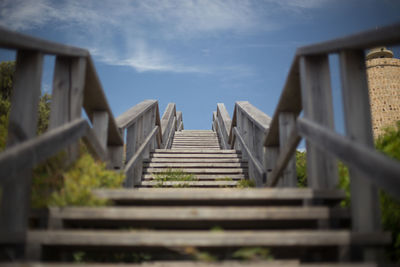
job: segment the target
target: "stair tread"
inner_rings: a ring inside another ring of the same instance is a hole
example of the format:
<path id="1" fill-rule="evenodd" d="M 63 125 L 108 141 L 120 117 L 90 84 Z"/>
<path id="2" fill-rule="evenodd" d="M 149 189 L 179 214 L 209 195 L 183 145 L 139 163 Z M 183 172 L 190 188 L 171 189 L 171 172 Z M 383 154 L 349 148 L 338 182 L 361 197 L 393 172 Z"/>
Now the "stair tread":
<path id="1" fill-rule="evenodd" d="M 213 158 L 242 158 L 240 154 L 233 153 L 229 154 L 226 153 L 218 154 L 195 153 L 197 154 L 189 153 L 153 153 L 150 158 L 208 158 L 206 159 Z"/>
<path id="2" fill-rule="evenodd" d="M 282 188 L 232 189 L 227 188 L 213 189 L 192 189 L 188 188 L 184 190 L 176 189 L 168 189 L 164 188 L 152 189 L 138 188 L 140 189 L 98 189 L 93 192 L 99 197 L 117 200 L 117 199 L 136 200 L 205 200 L 209 201 L 216 200 L 278 200 L 295 200 L 300 199 L 304 200 L 313 199 L 327 199 L 340 200 L 345 198 L 345 192 L 338 189 L 316 190 L 308 188 Z"/>
<path id="3" fill-rule="evenodd" d="M 332 246 L 355 245 L 382 245 L 387 244 L 391 241 L 391 237 L 390 233 L 360 233 L 343 230 L 323 230 L 271 231 L 230 230 L 222 231 L 172 231 L 130 230 L 110 231 L 100 230 L 96 231 L 82 230 L 40 230 L 36 231 L 28 231 L 27 237 L 28 243 L 37 243 L 49 246 L 83 246 L 105 248 L 112 246 L 125 247 L 184 247 L 188 246 L 203 247 L 231 247 L 254 246 L 286 247 L 299 246 Z"/>
<path id="4" fill-rule="evenodd" d="M 218 187 L 231 186 L 235 186 L 237 185 L 237 181 L 220 181 L 216 180 L 214 181 L 166 181 L 162 182 L 158 181 L 142 181 L 141 184 L 142 187 L 156 186 L 167 187 L 179 186 L 179 185 L 183 186 L 194 187 Z"/>
<path id="5" fill-rule="evenodd" d="M 229 178 L 233 180 L 237 180 L 244 179 L 248 176 L 244 174 L 229 174 L 229 177 L 226 176 L 228 175 L 220 174 L 196 174 L 195 177 L 196 179 L 201 180 L 207 180 L 224 179 Z M 156 178 L 156 176 L 152 174 L 145 174 L 141 177 L 145 180 L 151 180 L 155 178 Z"/>
<path id="6" fill-rule="evenodd" d="M 280 220 L 284 219 L 297 220 L 328 219 L 333 217 L 338 218 L 349 218 L 349 209 L 339 208 L 332 209 L 325 207 L 251 207 L 247 206 L 243 207 L 235 207 L 231 206 L 225 207 L 166 207 L 154 206 L 152 207 L 74 207 L 50 208 L 50 215 L 54 218 L 59 218 L 67 220 L 105 220 L 169 220 L 173 221 L 192 220 L 263 220 Z"/>
<path id="7" fill-rule="evenodd" d="M 144 162 L 157 163 L 204 163 L 233 163 L 248 162 L 243 160 L 239 158 L 212 158 L 208 159 L 190 158 L 152 158 L 152 159 L 148 161 L 144 161 Z"/>
<path id="8" fill-rule="evenodd" d="M 222 168 L 243 167 L 248 167 L 248 163 L 243 162 L 233 163 L 220 163 L 200 162 L 189 162 L 169 163 L 161 163 L 151 162 L 149 163 L 143 163 L 144 168 L 145 167 L 156 168 L 180 168 L 178 169 L 185 168 L 195 168 L 199 167 L 212 168 L 218 167 Z"/>
<path id="9" fill-rule="evenodd" d="M 247 173 L 247 169 L 240 167 L 235 168 L 233 167 L 227 168 L 223 168 L 219 167 L 221 168 L 179 168 L 185 173 L 192 174 L 201 173 L 208 174 L 206 173 L 213 174 L 224 173 L 228 174 L 233 173 Z M 143 169 L 143 173 L 158 173 L 163 172 L 166 170 L 162 168 L 148 168 L 144 167 Z"/>
<path id="10" fill-rule="evenodd" d="M 240 153 L 240 151 L 234 150 L 213 149 L 198 149 L 194 150 L 176 149 L 155 149 L 154 152 L 157 153 L 165 153 L 169 154 L 178 153 L 194 153 L 213 154 L 231 154 Z"/>

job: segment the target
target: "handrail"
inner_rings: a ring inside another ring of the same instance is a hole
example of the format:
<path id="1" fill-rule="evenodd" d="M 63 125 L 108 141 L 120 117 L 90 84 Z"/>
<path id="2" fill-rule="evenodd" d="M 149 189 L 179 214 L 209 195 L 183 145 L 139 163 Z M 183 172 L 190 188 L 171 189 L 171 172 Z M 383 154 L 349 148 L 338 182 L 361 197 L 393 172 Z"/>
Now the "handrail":
<path id="1" fill-rule="evenodd" d="M 178 126 L 177 119 L 177 114 L 176 107 L 175 103 L 169 103 L 166 108 L 161 120 L 162 143 L 162 147 L 161 148 L 167 149 L 168 147 L 169 149 L 172 144 L 172 140 L 174 136 L 175 131 L 176 131 Z"/>
<path id="2" fill-rule="evenodd" d="M 240 134 L 236 126 L 233 129 L 233 134 L 234 134 L 236 139 L 239 141 L 242 148 L 242 152 L 246 153 L 247 156 L 251 162 L 255 167 L 255 169 L 258 173 L 259 177 L 263 178 L 262 179 L 262 181 L 264 181 L 266 177 L 266 174 L 264 169 L 262 165 L 262 163 L 260 163 L 258 159 L 255 158 L 252 152 L 246 144 L 243 138 Z"/>
<path id="3" fill-rule="evenodd" d="M 215 130 L 220 138 L 221 144 L 224 150 L 225 149 L 230 149 L 229 140 L 229 136 L 232 122 L 226 109 L 224 104 L 222 103 L 217 103 L 217 111 L 215 115 L 215 118 L 213 122 L 213 125 L 215 120 Z"/>
<path id="4" fill-rule="evenodd" d="M 372 182 L 399 199 L 400 199 L 400 165 L 398 161 L 390 158 L 383 154 L 376 151 L 376 150 L 355 142 L 349 139 L 331 131 L 315 123 L 308 119 L 302 118 L 298 118 L 297 125 L 297 129 L 299 133 L 320 148 L 337 157 L 347 164 L 356 168 L 363 173 L 364 177 L 369 178 Z"/>
<path id="5" fill-rule="evenodd" d="M 142 144 L 136 152 L 135 154 L 129 161 L 125 166 L 124 171 L 125 173 L 129 173 L 136 165 L 140 159 L 141 159 L 146 148 L 150 143 L 159 130 L 159 126 L 155 126 L 153 129 L 143 142 Z"/>
<path id="6" fill-rule="evenodd" d="M 37 137 L 9 148 L 0 154 L 0 180 L 2 184 L 8 180 L 15 179 L 15 175 L 19 173 L 22 170 L 31 168 L 48 158 L 54 155 L 61 150 L 86 135 L 90 127 L 85 119 L 78 119 L 49 131 Z"/>
<path id="7" fill-rule="evenodd" d="M 3 27 L 0 27 L 0 47 L 11 49 L 20 50 L 28 50 L 37 51 L 42 53 L 51 54 L 59 56 L 64 56 L 85 57 L 89 56 L 88 50 L 80 48 L 65 45 L 33 37 L 8 30 Z"/>

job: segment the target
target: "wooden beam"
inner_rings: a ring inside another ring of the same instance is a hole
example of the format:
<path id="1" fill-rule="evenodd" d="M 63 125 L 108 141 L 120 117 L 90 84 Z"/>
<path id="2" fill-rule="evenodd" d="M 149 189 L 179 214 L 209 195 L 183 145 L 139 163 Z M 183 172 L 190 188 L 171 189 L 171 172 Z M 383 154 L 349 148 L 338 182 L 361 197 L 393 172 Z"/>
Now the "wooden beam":
<path id="1" fill-rule="evenodd" d="M 400 164 L 397 160 L 392 159 L 385 155 L 376 151 L 368 146 L 350 139 L 342 136 L 305 118 L 298 118 L 297 123 L 297 127 L 299 134 L 311 141 L 315 145 L 341 160 L 346 164 L 362 172 L 365 181 L 369 180 L 398 199 L 400 199 Z"/>
<path id="2" fill-rule="evenodd" d="M 289 139 L 294 137 L 290 136 L 295 132 L 296 122 L 296 118 L 295 114 L 286 112 L 282 112 L 279 116 L 279 127 L 280 143 L 281 147 L 285 147 L 285 145 L 290 141 L 294 141 Z M 284 168 L 282 176 L 283 182 L 283 186 L 288 187 L 297 187 L 296 159 L 296 148 L 290 147 L 293 151 L 289 151 L 293 154 L 289 158 L 285 168 Z M 293 139 L 297 141 L 296 137 Z"/>
<path id="3" fill-rule="evenodd" d="M 87 57 L 90 53 L 85 49 L 83 49 L 48 41 L 23 34 L 12 31 L 6 29 L 1 27 L 0 30 L 0 47 L 11 49 L 20 50 L 26 50 L 40 52 L 46 54 L 51 54 L 59 56 Z"/>
<path id="4" fill-rule="evenodd" d="M 346 136 L 355 143 L 362 144 L 374 150 L 374 144 L 372 130 L 370 106 L 364 54 L 362 50 L 356 51 L 342 51 L 340 54 L 340 61 L 342 88 L 342 93 L 345 117 Z M 375 185 L 371 181 L 364 179 L 364 174 L 355 168 L 349 167 L 350 177 L 351 198 L 352 212 L 352 228 L 356 231 L 375 231 L 380 229 L 380 215 L 378 191 Z M 372 164 L 378 169 L 382 166 L 377 162 Z M 381 179 L 387 179 L 387 177 L 381 177 Z M 400 173 L 398 173 L 398 178 L 400 177 Z"/>
<path id="5" fill-rule="evenodd" d="M 144 100 L 131 108 L 115 119 L 119 128 L 127 128 L 131 125 L 135 123 L 137 119 L 149 110 L 155 105 L 159 105 L 157 100 Z"/>
<path id="6" fill-rule="evenodd" d="M 324 55 L 322 56 L 309 56 L 300 58 L 300 74 L 304 117 L 330 129 L 334 131 L 333 108 L 331 86 L 329 64 L 328 56 Z M 310 142 L 312 140 L 307 140 L 306 144 L 307 154 L 307 172 L 308 186 L 315 188 L 332 188 L 336 187 L 338 183 L 337 164 L 336 160 L 324 151 L 316 147 Z"/>
<path id="7" fill-rule="evenodd" d="M 88 128 L 86 132 L 86 133 L 83 137 L 83 141 L 84 141 L 88 149 L 90 154 L 95 158 L 105 162 L 109 159 L 108 158 L 106 151 L 104 147 L 98 139 L 98 138 L 94 130 L 89 127 Z"/>
<path id="8" fill-rule="evenodd" d="M 101 146 L 105 149 L 107 148 L 108 125 L 108 118 L 109 120 L 108 113 L 105 111 L 98 111 L 93 113 L 93 129 L 97 136 Z"/>
<path id="9" fill-rule="evenodd" d="M 295 153 L 297 147 L 301 140 L 301 138 L 298 134 L 297 129 L 294 128 L 291 132 L 285 146 L 282 150 L 277 159 L 275 166 L 270 174 L 268 174 L 267 186 L 273 187 L 277 184 L 279 179 L 288 163 L 292 157 L 293 153 Z M 268 146 L 266 150 L 270 149 Z"/>
<path id="10" fill-rule="evenodd" d="M 240 101 L 236 102 L 236 105 L 239 109 L 241 111 L 254 123 L 265 132 L 267 131 L 271 122 L 271 118 L 266 114 L 260 110 L 258 109 L 247 101 Z"/>
<path id="11" fill-rule="evenodd" d="M 5 234 L 9 234 L 10 238 L 9 243 L 18 244 L 20 245 L 24 243 L 26 236 L 29 208 L 30 210 L 30 197 L 32 173 L 32 166 L 24 165 L 15 168 L 15 162 L 3 159 L 19 147 L 27 142 L 36 135 L 37 125 L 38 106 L 41 90 L 41 83 L 43 63 L 43 56 L 41 53 L 28 51 L 18 51 L 15 74 L 15 79 L 11 101 L 11 108 L 9 117 L 9 121 L 7 145 L 7 150 L 0 155 L 1 159 L 9 164 L 0 165 L 1 174 L 0 175 L 1 179 L 9 179 L 2 186 L 1 204 L 0 211 L 0 238 Z M 19 160 L 17 156 L 14 160 Z"/>

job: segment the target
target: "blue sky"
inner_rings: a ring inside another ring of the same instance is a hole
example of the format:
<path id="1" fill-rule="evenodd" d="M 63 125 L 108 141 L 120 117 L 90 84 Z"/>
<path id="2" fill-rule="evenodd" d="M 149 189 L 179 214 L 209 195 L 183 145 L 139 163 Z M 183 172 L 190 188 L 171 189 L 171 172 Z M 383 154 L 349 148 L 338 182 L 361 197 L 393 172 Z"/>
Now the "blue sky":
<path id="1" fill-rule="evenodd" d="M 248 101 L 272 117 L 297 47 L 397 22 L 400 20 L 400 0 L 220 0 L 136 0 L 69 0 L 0 0 L 0 25 L 24 33 L 50 40 L 85 48 L 91 52 L 101 81 L 115 117 L 144 99 L 158 99 L 161 115 L 169 102 L 174 102 L 183 113 L 185 129 L 210 129 L 212 114 L 218 102 L 224 102 L 231 116 L 235 101 Z M 43 79 L 43 91 L 51 91 L 53 57 L 46 57 Z M 333 82 L 337 124 L 341 127 L 340 97 L 338 82 Z M 15 53 L 0 49 L 0 61 L 14 59 Z M 337 67 L 333 56 L 332 61 L 332 76 L 338 78 Z"/>

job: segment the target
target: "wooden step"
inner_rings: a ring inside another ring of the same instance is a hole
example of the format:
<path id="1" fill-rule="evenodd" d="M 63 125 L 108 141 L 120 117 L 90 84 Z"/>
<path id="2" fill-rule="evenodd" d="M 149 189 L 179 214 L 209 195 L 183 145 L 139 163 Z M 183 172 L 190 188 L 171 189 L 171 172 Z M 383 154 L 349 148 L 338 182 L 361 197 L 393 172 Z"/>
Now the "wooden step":
<path id="1" fill-rule="evenodd" d="M 180 168 L 184 173 L 193 174 L 225 174 L 229 176 L 229 174 L 243 174 L 247 173 L 247 168 L 243 168 L 239 167 L 241 168 L 208 168 L 210 169 L 202 168 Z M 147 167 L 143 168 L 143 172 L 144 174 L 149 173 L 156 173 L 165 172 L 166 170 L 167 169 L 159 168 L 145 168 Z"/>
<path id="2" fill-rule="evenodd" d="M 338 203 L 346 197 L 344 191 L 338 189 L 320 190 L 315 190 L 308 188 L 283 188 L 231 189 L 227 188 L 211 189 L 203 189 L 199 188 L 195 189 L 188 188 L 184 190 L 179 189 L 157 188 L 140 188 L 138 189 L 112 189 L 114 190 L 100 189 L 94 190 L 94 194 L 99 197 L 113 200 L 116 204 L 133 205 L 184 205 L 188 206 L 193 205 L 238 205 L 242 206 L 251 205 L 303 205 L 304 202 L 309 202 L 314 199 L 318 205 L 324 202 L 334 205 Z"/>
<path id="3" fill-rule="evenodd" d="M 164 182 L 158 181 L 146 181 L 146 180 L 141 182 L 141 187 L 180 187 L 185 188 L 192 187 L 207 188 L 211 188 L 232 187 L 236 187 L 237 185 L 237 181 L 222 181 L 218 180 L 212 181 L 162 181 Z"/>
<path id="4" fill-rule="evenodd" d="M 219 174 L 197 174 L 196 176 L 195 174 L 195 179 L 200 180 L 228 180 L 228 178 L 234 180 L 239 180 L 248 178 L 246 174 L 230 174 L 229 177 L 227 175 Z M 152 174 L 146 174 L 142 176 L 143 178 L 143 180 L 152 180 L 156 178 L 156 176 Z"/>
<path id="5" fill-rule="evenodd" d="M 399 266 L 396 264 L 388 264 L 382 265 L 375 263 L 353 263 L 355 262 L 347 263 L 300 263 L 296 260 L 267 260 L 245 261 L 238 261 L 230 260 L 213 262 L 191 261 L 157 261 L 138 263 L 125 263 L 122 265 L 118 265 L 111 263 L 53 263 L 35 263 L 25 262 L 17 263 L 19 262 L 0 263 L 0 267 L 98 267 L 114 267 L 118 266 L 125 267 L 226 267 L 242 267 L 246 266 L 251 267 L 312 267 L 380 267 L 378 266 L 392 267 Z"/>
<path id="6" fill-rule="evenodd" d="M 237 150 L 232 150 L 212 149 L 202 149 L 194 150 L 174 149 L 155 149 L 153 152 L 161 154 L 161 153 L 168 154 L 179 154 L 183 153 L 192 154 L 196 153 L 203 154 L 240 154 L 241 152 Z"/>
<path id="7" fill-rule="evenodd" d="M 237 163 L 246 162 L 248 161 L 244 161 L 239 158 L 160 158 L 154 157 L 150 160 L 147 160 L 143 162 L 146 163 Z"/>
<path id="8" fill-rule="evenodd" d="M 183 162 L 175 163 L 156 163 L 152 162 L 150 163 L 143 163 L 143 167 L 148 168 L 177 168 L 181 169 L 186 168 L 243 168 L 248 167 L 248 164 L 239 162 L 240 163 L 203 163 L 205 162 L 200 163 L 196 162 L 190 163 L 181 163 Z"/>
<path id="9" fill-rule="evenodd" d="M 346 209 L 330 209 L 326 207 L 241 207 L 160 207 L 154 206 L 152 207 L 74 207 L 50 208 L 49 213 L 52 221 L 61 221 L 65 227 L 119 228 L 129 226 L 135 228 L 140 228 L 145 227 L 153 229 L 210 229 L 216 225 L 224 229 L 295 229 L 315 227 L 318 220 L 343 219 L 349 220 L 349 211 Z"/>
<path id="10" fill-rule="evenodd" d="M 82 248 L 93 248 L 109 250 L 113 248 L 168 248 L 177 247 L 218 248 L 255 247 L 259 246 L 272 247 L 326 247 L 337 246 L 360 245 L 366 246 L 385 245 L 391 243 L 391 234 L 386 232 L 378 233 L 365 233 L 351 232 L 343 230 L 318 230 L 314 231 L 310 230 L 298 231 L 252 231 L 248 230 L 244 231 L 237 230 L 215 231 L 157 231 L 145 230 L 147 231 L 133 230 L 107 231 L 103 230 L 94 231 L 76 230 L 61 230 L 47 231 L 42 230 L 38 231 L 28 231 L 27 237 L 28 243 L 34 243 L 46 246 L 66 246 L 70 247 L 74 246 Z"/>
<path id="11" fill-rule="evenodd" d="M 241 154 L 232 153 L 228 154 L 214 154 L 194 153 L 196 154 L 190 153 L 151 153 L 150 159 L 151 158 L 203 158 L 207 159 L 212 158 L 241 158 Z"/>

